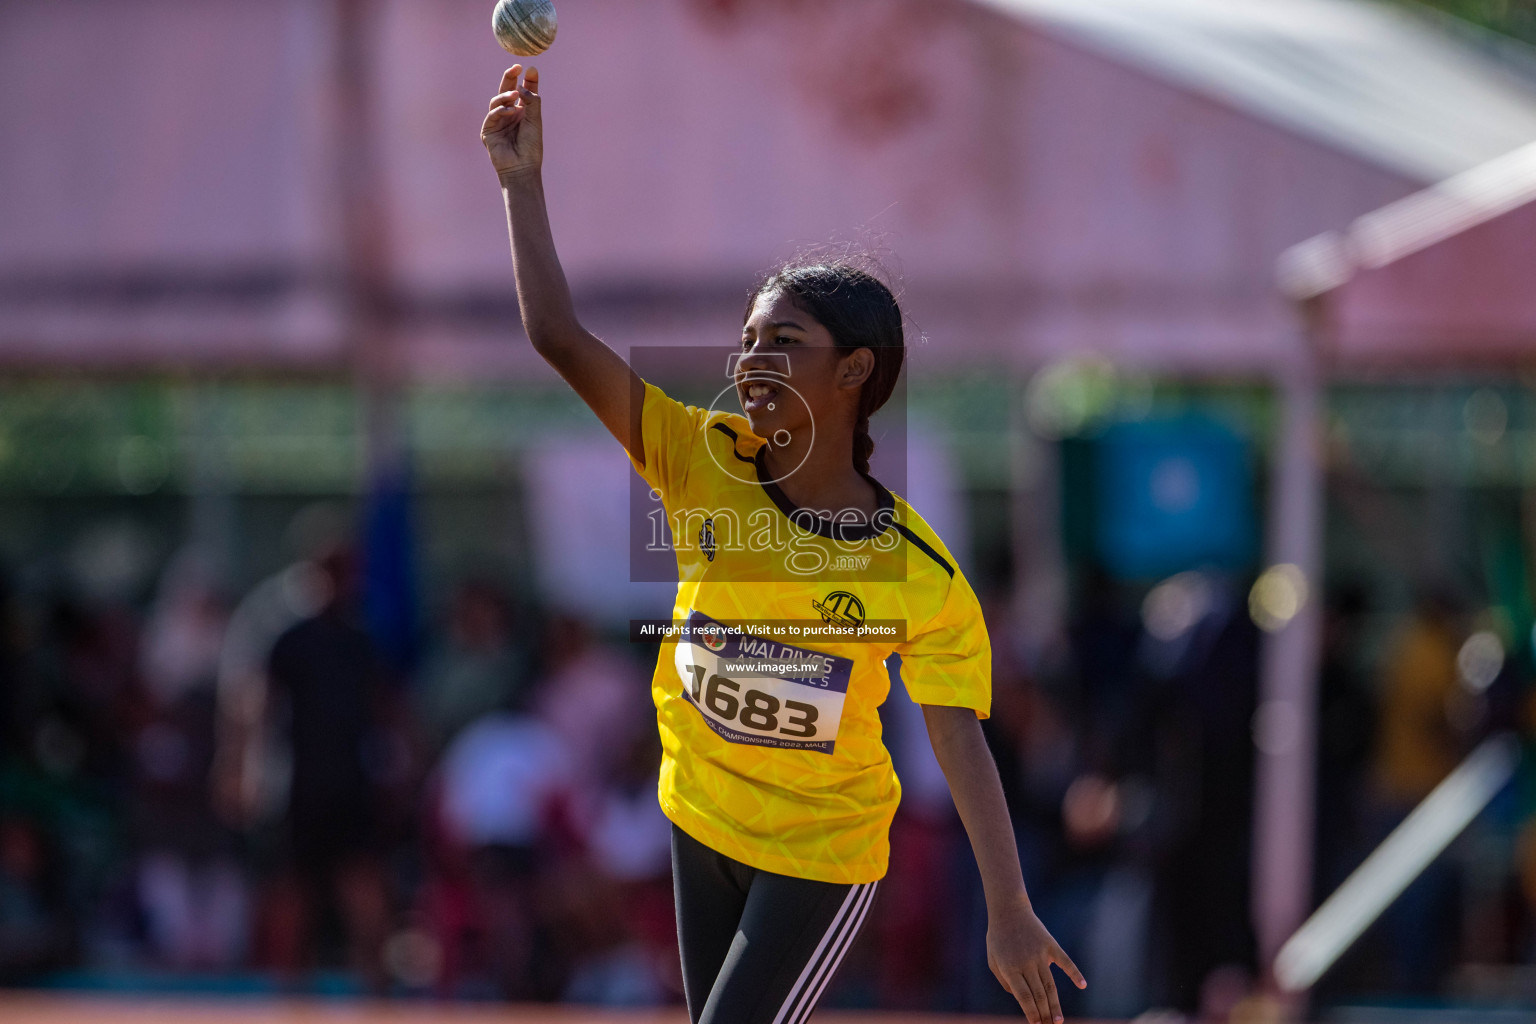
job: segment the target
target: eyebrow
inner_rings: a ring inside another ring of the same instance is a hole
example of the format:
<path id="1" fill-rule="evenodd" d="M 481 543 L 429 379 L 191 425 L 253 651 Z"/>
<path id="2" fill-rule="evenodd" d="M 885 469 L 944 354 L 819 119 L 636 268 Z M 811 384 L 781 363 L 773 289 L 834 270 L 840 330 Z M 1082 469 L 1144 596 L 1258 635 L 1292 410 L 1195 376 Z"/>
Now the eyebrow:
<path id="1" fill-rule="evenodd" d="M 798 323 L 793 321 L 781 321 L 768 324 L 767 327 L 777 328 L 781 329 L 788 328 L 805 332 L 809 329 Z M 744 327 L 744 334 L 746 329 Z"/>

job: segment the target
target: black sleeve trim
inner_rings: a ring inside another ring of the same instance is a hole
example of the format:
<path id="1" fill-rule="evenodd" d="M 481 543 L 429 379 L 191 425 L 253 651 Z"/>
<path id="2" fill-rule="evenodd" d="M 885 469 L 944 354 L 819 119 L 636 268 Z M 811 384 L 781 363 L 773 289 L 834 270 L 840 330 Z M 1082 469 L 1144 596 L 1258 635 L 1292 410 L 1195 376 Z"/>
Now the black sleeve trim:
<path id="1" fill-rule="evenodd" d="M 954 567 L 949 563 L 933 548 L 907 527 L 897 521 L 892 520 L 892 526 L 911 543 L 939 564 L 952 579 L 955 573 Z"/>
<path id="2" fill-rule="evenodd" d="M 755 459 L 744 456 L 736 449 L 736 445 L 739 439 L 739 435 L 733 430 L 721 422 L 714 423 L 712 428 L 720 431 L 732 440 L 732 454 L 740 461 L 755 465 Z"/>

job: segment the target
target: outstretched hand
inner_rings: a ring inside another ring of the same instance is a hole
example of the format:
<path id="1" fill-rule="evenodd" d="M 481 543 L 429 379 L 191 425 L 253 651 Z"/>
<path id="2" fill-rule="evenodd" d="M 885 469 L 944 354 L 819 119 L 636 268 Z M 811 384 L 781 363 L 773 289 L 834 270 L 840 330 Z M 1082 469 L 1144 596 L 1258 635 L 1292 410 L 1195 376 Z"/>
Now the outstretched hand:
<path id="1" fill-rule="evenodd" d="M 539 74 L 536 68 L 515 64 L 503 74 L 498 94 L 491 99 L 489 111 L 482 124 L 481 137 L 499 177 L 537 171 L 542 164 L 542 123 L 540 99 L 538 92 Z"/>
<path id="2" fill-rule="evenodd" d="M 990 915 L 987 937 L 988 965 L 1001 984 L 1016 998 L 1030 1024 L 1058 1024 L 1063 1021 L 1051 965 L 1056 964 L 1081 990 L 1088 984 L 1077 967 L 1056 942 L 1027 903 L 1021 903 Z"/>

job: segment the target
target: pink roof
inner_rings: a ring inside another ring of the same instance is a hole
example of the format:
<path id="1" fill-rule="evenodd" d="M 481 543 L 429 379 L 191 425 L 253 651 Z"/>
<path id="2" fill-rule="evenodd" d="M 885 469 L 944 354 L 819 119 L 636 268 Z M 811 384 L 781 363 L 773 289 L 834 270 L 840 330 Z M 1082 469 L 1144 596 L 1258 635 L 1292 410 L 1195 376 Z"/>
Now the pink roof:
<path id="1" fill-rule="evenodd" d="M 1282 286 L 1296 299 L 1317 304 L 1319 339 L 1333 359 L 1343 364 L 1385 361 L 1441 364 L 1528 360 L 1536 348 L 1536 190 L 1536 145 L 1530 145 L 1358 218 L 1343 231 L 1324 234 L 1292 248 L 1280 260 Z"/>

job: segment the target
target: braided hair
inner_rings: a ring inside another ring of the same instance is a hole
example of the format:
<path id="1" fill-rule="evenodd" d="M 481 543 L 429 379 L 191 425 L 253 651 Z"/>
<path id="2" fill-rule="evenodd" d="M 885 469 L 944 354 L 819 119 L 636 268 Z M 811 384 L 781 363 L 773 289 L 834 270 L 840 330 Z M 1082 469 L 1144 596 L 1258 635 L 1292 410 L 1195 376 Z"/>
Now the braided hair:
<path id="1" fill-rule="evenodd" d="M 749 294 L 743 321 L 749 319 L 759 296 L 781 292 L 828 330 L 838 351 L 847 352 L 868 347 L 875 358 L 872 372 L 861 387 L 854 429 L 852 457 L 857 472 L 867 477 L 875 444 L 869 432 L 869 417 L 884 405 L 894 391 L 903 363 L 905 349 L 902 313 L 893 294 L 885 284 L 866 270 L 844 261 L 787 264 L 760 281 Z"/>

